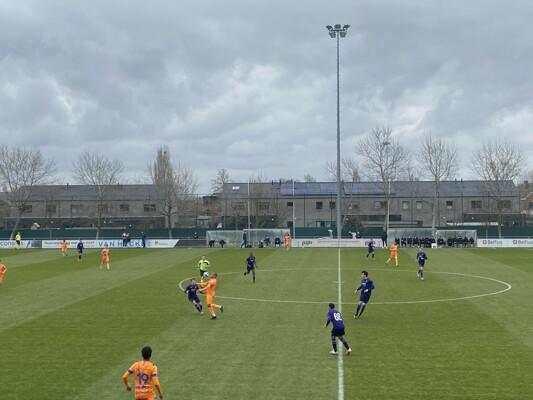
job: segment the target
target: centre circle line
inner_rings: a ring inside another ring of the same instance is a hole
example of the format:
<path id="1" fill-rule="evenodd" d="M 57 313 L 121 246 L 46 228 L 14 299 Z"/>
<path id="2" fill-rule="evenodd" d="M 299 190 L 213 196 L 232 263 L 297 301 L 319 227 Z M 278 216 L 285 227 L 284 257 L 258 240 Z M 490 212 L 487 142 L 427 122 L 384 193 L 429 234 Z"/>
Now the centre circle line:
<path id="1" fill-rule="evenodd" d="M 372 302 L 373 305 L 394 305 L 417 304 L 431 303 L 448 302 L 472 299 L 498 295 L 508 291 L 512 289 L 512 284 L 495 278 L 469 274 L 443 271 L 432 271 L 432 274 L 436 274 L 451 275 L 481 279 L 491 281 L 505 286 L 505 288 L 498 291 L 462 297 L 438 299 L 403 301 Z M 308 304 L 327 304 L 331 301 L 286 300 L 249 298 L 229 296 L 216 296 L 219 298 L 233 300 L 271 303 Z M 286 269 L 261 269 L 262 272 L 279 272 L 288 271 L 333 270 L 332 268 L 288 268 Z M 371 270 L 376 270 L 396 272 L 405 272 L 412 273 L 412 270 L 402 270 L 383 268 L 374 268 Z M 189 277 L 182 280 L 178 283 L 179 289 L 184 290 L 183 283 L 193 278 Z M 241 271 L 235 272 L 226 272 L 218 273 L 218 275 L 230 275 L 241 274 Z M 342 302 L 343 305 L 354 305 L 359 304 L 356 302 Z"/>

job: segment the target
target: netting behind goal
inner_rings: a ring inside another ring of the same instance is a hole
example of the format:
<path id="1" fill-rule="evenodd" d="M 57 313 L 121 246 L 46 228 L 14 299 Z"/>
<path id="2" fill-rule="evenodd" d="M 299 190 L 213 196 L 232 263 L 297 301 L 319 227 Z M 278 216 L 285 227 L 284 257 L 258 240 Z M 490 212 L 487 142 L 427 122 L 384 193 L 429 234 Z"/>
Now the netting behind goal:
<path id="1" fill-rule="evenodd" d="M 247 243 L 255 247 L 259 247 L 261 242 L 264 247 L 274 246 L 275 239 L 278 238 L 283 242 L 283 238 L 286 233 L 290 234 L 290 230 L 287 228 L 278 228 L 274 229 L 248 229 L 236 231 L 234 230 L 215 230 L 206 232 L 206 240 L 208 245 L 211 243 L 216 246 L 220 246 L 220 242 L 222 239 L 227 247 L 240 247 L 243 239 L 243 232 L 246 232 Z"/>

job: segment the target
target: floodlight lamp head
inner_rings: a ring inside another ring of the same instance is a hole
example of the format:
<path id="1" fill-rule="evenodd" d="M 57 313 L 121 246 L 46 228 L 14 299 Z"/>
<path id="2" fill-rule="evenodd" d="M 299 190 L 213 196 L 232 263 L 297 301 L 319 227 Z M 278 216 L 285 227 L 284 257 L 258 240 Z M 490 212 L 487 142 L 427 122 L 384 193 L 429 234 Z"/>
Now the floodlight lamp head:
<path id="1" fill-rule="evenodd" d="M 340 24 L 336 24 L 334 25 L 335 29 L 341 29 L 341 25 Z"/>
<path id="2" fill-rule="evenodd" d="M 340 31 L 340 37 L 342 38 L 346 37 L 346 33 L 348 32 L 345 31 Z"/>
<path id="3" fill-rule="evenodd" d="M 330 25 L 328 25 L 325 27 L 329 30 L 333 29 L 334 28 Z"/>
<path id="4" fill-rule="evenodd" d="M 336 32 L 332 30 L 332 31 L 329 32 L 329 34 L 331 38 L 335 38 L 336 36 Z"/>
<path id="5" fill-rule="evenodd" d="M 347 24 L 343 26 L 343 29 L 346 30 L 351 26 Z"/>

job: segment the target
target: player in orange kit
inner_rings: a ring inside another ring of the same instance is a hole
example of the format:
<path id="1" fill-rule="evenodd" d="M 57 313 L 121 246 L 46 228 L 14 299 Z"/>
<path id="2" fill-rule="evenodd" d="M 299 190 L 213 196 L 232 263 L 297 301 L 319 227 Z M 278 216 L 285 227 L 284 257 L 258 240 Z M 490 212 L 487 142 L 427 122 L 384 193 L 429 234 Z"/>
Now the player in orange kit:
<path id="1" fill-rule="evenodd" d="M 398 268 L 398 246 L 395 244 L 397 243 L 392 243 L 390 247 L 389 246 L 390 254 L 390 255 L 386 262 L 387 265 L 393 258 L 395 260 L 395 264 Z"/>
<path id="2" fill-rule="evenodd" d="M 291 246 L 291 238 L 289 233 L 286 233 L 284 236 L 284 245 L 286 250 L 289 250 Z"/>
<path id="3" fill-rule="evenodd" d="M 60 245 L 61 247 L 61 252 L 62 256 L 67 256 L 68 248 L 68 242 L 64 239 L 63 239 Z"/>
<path id="4" fill-rule="evenodd" d="M 7 266 L 0 262 L 0 287 L 3 284 L 4 280 L 5 273 L 7 272 Z"/>
<path id="5" fill-rule="evenodd" d="M 101 260 L 100 269 L 102 269 L 104 264 L 106 265 L 106 268 L 109 272 L 110 268 L 110 255 L 109 257 L 110 252 L 109 247 L 108 249 L 107 243 L 103 249 L 102 248 L 101 255 Z"/>
<path id="6" fill-rule="evenodd" d="M 205 287 L 199 290 L 206 293 L 206 301 L 210 315 L 211 315 L 211 319 L 216 319 L 215 308 L 220 310 L 221 312 L 225 311 L 222 305 L 215 304 L 214 301 L 217 283 L 217 273 L 213 273 L 210 278 L 208 282 L 199 284 Z"/>
<path id="7" fill-rule="evenodd" d="M 157 366 L 150 361 L 152 353 L 152 350 L 148 345 L 141 350 L 143 360 L 136 362 L 123 374 L 123 381 L 128 391 L 132 389 L 129 382 L 129 376 L 134 374 L 134 380 L 135 384 L 134 389 L 134 396 L 135 400 L 155 400 L 154 386 L 157 391 L 160 399 L 163 399 L 162 389 L 159 380 Z"/>

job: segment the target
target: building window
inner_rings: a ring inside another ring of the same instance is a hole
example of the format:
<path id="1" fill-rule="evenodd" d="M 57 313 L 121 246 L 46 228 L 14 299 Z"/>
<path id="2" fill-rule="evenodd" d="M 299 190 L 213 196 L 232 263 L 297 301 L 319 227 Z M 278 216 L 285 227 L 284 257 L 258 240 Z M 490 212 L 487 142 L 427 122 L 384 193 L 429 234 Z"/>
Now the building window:
<path id="1" fill-rule="evenodd" d="M 101 213 L 107 213 L 109 212 L 109 208 L 108 204 L 98 204 L 98 211 Z"/>
<path id="2" fill-rule="evenodd" d="M 293 202 L 292 201 L 288 201 L 287 203 L 287 207 L 293 207 Z"/>
<path id="3" fill-rule="evenodd" d="M 270 206 L 269 208 L 269 203 L 267 202 L 259 202 L 258 205 L 258 210 L 264 211 L 269 210 Z"/>
<path id="4" fill-rule="evenodd" d="M 70 210 L 71 208 L 71 214 L 74 215 L 82 215 L 83 210 L 83 206 L 80 204 L 71 204 Z"/>
<path id="5" fill-rule="evenodd" d="M 500 210 L 503 209 L 510 209 L 511 207 L 511 201 L 509 200 L 499 200 L 498 203 L 498 207 Z"/>
<path id="6" fill-rule="evenodd" d="M 146 213 L 155 212 L 156 210 L 156 205 L 154 204 L 144 204 L 144 212 Z"/>
<path id="7" fill-rule="evenodd" d="M 32 205 L 22 205 L 20 208 L 22 213 L 29 214 L 33 213 L 32 212 Z"/>
<path id="8" fill-rule="evenodd" d="M 236 211 L 241 211 L 245 209 L 245 205 L 244 202 L 234 202 L 236 203 L 232 203 L 232 208 Z"/>
<path id="9" fill-rule="evenodd" d="M 330 201 L 329 204 L 329 209 L 335 209 L 336 205 L 335 201 Z"/>
<path id="10" fill-rule="evenodd" d="M 449 200 L 447 200 L 446 203 L 446 208 L 448 209 L 452 209 L 453 207 L 453 201 Z"/>
<path id="11" fill-rule="evenodd" d="M 374 201 L 374 209 L 380 209 L 385 207 L 385 202 L 383 201 Z"/>
<path id="12" fill-rule="evenodd" d="M 350 203 L 348 208 L 351 210 L 358 210 L 359 208 L 359 203 L 357 203 L 353 202 L 355 203 Z"/>
<path id="13" fill-rule="evenodd" d="M 409 210 L 409 201 L 402 201 L 402 210 Z"/>
<path id="14" fill-rule="evenodd" d="M 418 210 L 422 210 L 423 208 L 423 202 L 421 201 L 416 201 L 416 209 Z"/>
<path id="15" fill-rule="evenodd" d="M 472 200 L 471 203 L 471 208 L 474 209 L 481 209 L 482 207 L 482 200 Z"/>
<path id="16" fill-rule="evenodd" d="M 124 213 L 128 213 L 130 210 L 130 205 L 128 204 L 120 204 L 119 207 L 120 212 Z"/>
<path id="17" fill-rule="evenodd" d="M 55 214 L 57 211 L 57 205 L 55 204 L 48 204 L 46 207 L 46 213 L 49 214 Z"/>
<path id="18" fill-rule="evenodd" d="M 322 210 L 323 208 L 323 202 L 316 202 L 316 209 L 318 210 Z"/>

